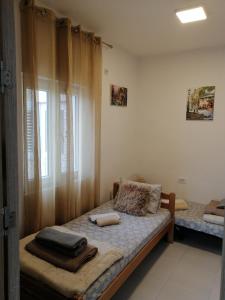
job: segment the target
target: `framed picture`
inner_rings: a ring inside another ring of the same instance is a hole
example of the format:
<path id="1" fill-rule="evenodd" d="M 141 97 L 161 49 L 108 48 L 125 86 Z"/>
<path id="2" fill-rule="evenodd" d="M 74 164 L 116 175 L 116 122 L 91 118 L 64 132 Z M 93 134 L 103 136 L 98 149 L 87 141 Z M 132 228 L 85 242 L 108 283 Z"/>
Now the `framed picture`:
<path id="1" fill-rule="evenodd" d="M 206 86 L 198 88 L 190 89 L 188 91 L 187 107 L 186 114 L 186 120 L 213 120 L 214 109 L 215 91 L 215 86 Z"/>
<path id="2" fill-rule="evenodd" d="M 120 87 L 115 85 L 111 85 L 111 105 L 118 106 L 127 106 L 127 88 L 123 87 Z"/>

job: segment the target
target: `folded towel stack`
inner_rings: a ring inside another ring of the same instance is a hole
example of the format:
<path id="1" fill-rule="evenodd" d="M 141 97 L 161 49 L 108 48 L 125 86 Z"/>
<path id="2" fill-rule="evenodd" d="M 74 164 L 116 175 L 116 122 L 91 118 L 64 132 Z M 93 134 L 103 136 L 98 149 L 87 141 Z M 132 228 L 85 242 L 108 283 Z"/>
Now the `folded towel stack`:
<path id="1" fill-rule="evenodd" d="M 220 206 L 221 202 L 222 201 L 216 200 L 211 200 L 209 204 L 206 206 L 205 210 L 205 214 L 208 214 L 220 216 L 224 217 L 224 209 L 222 208 L 217 208 Z"/>
<path id="2" fill-rule="evenodd" d="M 216 200 L 211 200 L 209 204 L 206 206 L 205 211 L 203 216 L 203 220 L 206 222 L 210 223 L 224 226 L 224 211 L 225 213 L 224 207 L 222 201 Z"/>
<path id="3" fill-rule="evenodd" d="M 98 226 L 103 227 L 101 226 L 115 225 L 120 223 L 120 217 L 118 213 L 104 213 L 106 214 L 101 214 L 91 215 L 89 216 L 89 220 L 93 223 L 97 224 Z"/>
<path id="4" fill-rule="evenodd" d="M 36 241 L 42 245 L 46 247 L 54 250 L 60 253 L 70 257 L 75 257 L 77 256 L 84 251 L 87 245 L 87 239 L 84 237 L 68 233 L 64 233 L 59 231 L 54 228 L 47 227 L 39 232 L 36 236 Z"/>
<path id="5" fill-rule="evenodd" d="M 34 239 L 30 243 L 26 245 L 26 250 L 32 254 L 58 267 L 72 272 L 76 272 L 82 265 L 93 258 L 97 253 L 98 249 L 90 245 L 89 246 L 85 237 L 77 235 L 72 232 L 68 233 L 60 232 L 62 231 L 55 229 L 58 227 L 47 227 L 38 233 Z"/>
<path id="6" fill-rule="evenodd" d="M 214 224 L 224 226 L 224 217 L 210 214 L 204 214 L 203 217 L 203 219 L 205 222 Z"/>

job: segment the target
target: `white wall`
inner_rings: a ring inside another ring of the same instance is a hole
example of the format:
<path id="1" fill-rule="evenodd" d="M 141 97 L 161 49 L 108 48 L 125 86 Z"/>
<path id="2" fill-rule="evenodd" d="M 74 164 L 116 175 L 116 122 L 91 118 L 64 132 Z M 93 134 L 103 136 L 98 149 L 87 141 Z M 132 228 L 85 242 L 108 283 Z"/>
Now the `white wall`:
<path id="1" fill-rule="evenodd" d="M 163 183 L 163 190 L 176 192 L 177 196 L 187 199 L 206 203 L 211 199 L 225 197 L 225 49 L 210 49 L 168 56 L 163 56 L 142 59 L 139 71 L 139 96 L 140 114 L 136 122 L 140 122 L 139 127 L 140 145 L 139 156 L 142 160 L 138 171 L 150 181 Z M 186 121 L 186 109 L 187 89 L 207 85 L 216 85 L 215 110 L 213 121 Z M 181 184 L 177 182 L 179 177 L 187 177 L 187 184 Z"/>
<path id="2" fill-rule="evenodd" d="M 138 62 L 136 58 L 124 51 L 117 48 L 110 49 L 106 47 L 103 47 L 103 65 L 102 98 L 101 132 L 101 201 L 105 201 L 109 200 L 110 191 L 112 191 L 112 186 L 113 182 L 121 177 L 128 177 L 136 173 L 138 168 L 137 162 L 138 152 L 138 144 L 136 143 L 137 135 L 137 116 L 138 100 L 137 96 L 138 76 L 137 72 L 138 68 Z M 128 88 L 128 107 L 118 107 L 110 105 L 110 91 L 111 84 L 119 85 Z"/>

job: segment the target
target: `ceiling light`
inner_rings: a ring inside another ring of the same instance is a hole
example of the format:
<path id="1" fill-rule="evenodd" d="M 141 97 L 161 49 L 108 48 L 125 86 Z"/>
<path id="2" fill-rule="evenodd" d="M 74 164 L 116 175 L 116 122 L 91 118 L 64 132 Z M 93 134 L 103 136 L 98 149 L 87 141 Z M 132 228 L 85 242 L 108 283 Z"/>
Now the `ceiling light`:
<path id="1" fill-rule="evenodd" d="M 198 7 L 194 8 L 180 11 L 176 11 L 176 14 L 179 19 L 181 23 L 186 23 L 198 21 L 207 19 L 207 17 L 203 7 Z"/>

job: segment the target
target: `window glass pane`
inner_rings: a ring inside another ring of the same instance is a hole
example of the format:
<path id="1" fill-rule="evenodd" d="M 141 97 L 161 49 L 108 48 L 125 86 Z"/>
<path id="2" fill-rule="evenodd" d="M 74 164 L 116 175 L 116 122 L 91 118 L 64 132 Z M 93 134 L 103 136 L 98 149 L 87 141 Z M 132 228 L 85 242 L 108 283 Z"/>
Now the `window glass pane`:
<path id="1" fill-rule="evenodd" d="M 60 100 L 60 123 L 61 151 L 61 171 L 62 173 L 66 172 L 68 167 L 67 164 L 68 163 L 67 150 L 68 145 L 67 144 L 67 110 L 66 95 L 62 94 Z M 73 120 L 73 133 L 74 155 L 74 172 L 78 171 L 78 164 L 79 158 L 78 154 L 79 132 L 79 121 L 78 117 L 79 113 L 78 108 L 78 98 L 75 94 L 72 98 Z"/>
<path id="2" fill-rule="evenodd" d="M 79 111 L 78 102 L 78 98 L 75 94 L 72 98 L 73 110 L 73 130 L 74 136 L 73 134 L 74 150 L 74 171 L 77 172 L 79 168 Z"/>
<path id="3" fill-rule="evenodd" d="M 31 89 L 27 89 L 26 92 L 26 113 L 25 117 L 26 123 L 26 129 L 27 155 L 28 164 L 27 167 L 27 175 L 29 180 L 33 179 L 34 177 L 34 116 L 33 97 L 33 92 Z"/>
<path id="4" fill-rule="evenodd" d="M 66 95 L 63 95 L 62 93 L 60 100 L 60 129 L 61 147 L 61 172 L 64 173 L 67 171 L 67 110 L 66 99 Z"/>
<path id="5" fill-rule="evenodd" d="M 46 178 L 49 174 L 48 173 L 48 106 L 47 95 L 48 97 L 47 91 L 40 90 L 38 94 L 38 98 L 39 118 L 39 122 L 40 140 L 40 144 L 41 164 L 41 176 Z"/>
<path id="6" fill-rule="evenodd" d="M 40 158 L 41 174 L 42 178 L 50 176 L 49 171 L 50 158 L 49 135 L 49 131 L 51 127 L 49 123 L 50 122 L 49 99 L 48 101 L 49 95 L 47 90 L 39 90 L 37 94 L 38 118 L 40 150 Z M 27 88 L 26 116 L 27 151 L 28 161 L 28 173 L 27 175 L 30 180 L 34 178 L 34 98 L 33 91 Z M 68 145 L 67 128 L 67 102 L 66 95 L 61 94 L 60 97 L 60 134 L 61 170 L 62 174 L 66 172 L 68 168 L 68 158 L 67 149 Z M 74 171 L 77 172 L 79 168 L 79 113 L 78 98 L 75 94 L 72 98 L 73 128 L 74 157 Z"/>

